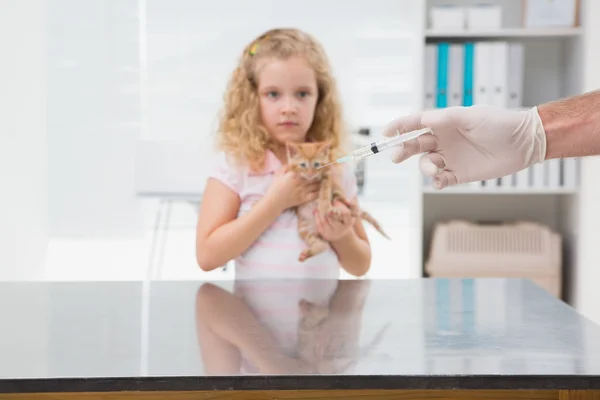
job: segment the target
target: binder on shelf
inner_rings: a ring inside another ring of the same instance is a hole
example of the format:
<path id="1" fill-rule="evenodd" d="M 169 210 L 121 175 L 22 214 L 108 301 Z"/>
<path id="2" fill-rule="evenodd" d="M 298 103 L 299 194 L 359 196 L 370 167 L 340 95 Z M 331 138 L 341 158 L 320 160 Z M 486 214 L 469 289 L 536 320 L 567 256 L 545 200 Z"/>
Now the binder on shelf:
<path id="1" fill-rule="evenodd" d="M 425 86 L 424 93 L 425 97 L 424 106 L 425 110 L 436 108 L 437 75 L 437 46 L 434 44 L 427 44 L 425 48 L 425 59 L 424 82 Z"/>
<path id="2" fill-rule="evenodd" d="M 459 43 L 454 43 L 450 45 L 449 52 L 448 72 L 447 105 L 450 107 L 463 105 L 463 77 L 464 71 L 464 45 Z"/>
<path id="3" fill-rule="evenodd" d="M 510 77 L 508 80 L 508 92 L 507 107 L 514 109 L 522 107 L 523 89 L 524 61 L 524 47 L 522 43 L 515 42 L 509 44 L 508 59 L 508 76 Z"/>
<path id="4" fill-rule="evenodd" d="M 545 187 L 551 189 L 557 189 L 561 186 L 560 179 L 560 175 L 561 163 L 559 159 L 553 159 L 545 161 L 542 165 L 544 166 L 545 174 Z"/>
<path id="5" fill-rule="evenodd" d="M 436 106 L 439 108 L 443 108 L 447 106 L 447 93 L 448 85 L 447 81 L 448 77 L 448 67 L 449 47 L 449 43 L 442 42 L 438 44 L 438 49 L 437 56 L 438 54 L 437 82 L 436 80 L 437 87 Z"/>
<path id="6" fill-rule="evenodd" d="M 498 188 L 499 186 L 498 181 L 500 180 L 498 179 L 489 179 L 485 181 L 484 182 L 484 187 L 489 190 L 493 190 Z"/>
<path id="7" fill-rule="evenodd" d="M 525 189 L 531 186 L 531 171 L 528 167 L 514 174 L 514 184 L 515 188 L 521 189 Z"/>
<path id="8" fill-rule="evenodd" d="M 473 104 L 480 104 L 491 105 L 491 91 L 492 87 L 491 80 L 491 74 L 492 70 L 490 66 L 490 62 L 493 58 L 493 48 L 491 42 L 478 42 L 475 44 L 474 55 L 473 86 L 474 93 L 473 96 Z"/>
<path id="9" fill-rule="evenodd" d="M 514 185 L 514 176 L 512 175 L 507 175 L 509 176 L 504 176 L 499 179 L 499 184 L 500 188 L 505 189 L 509 189 L 513 187 Z"/>
<path id="10" fill-rule="evenodd" d="M 464 86 L 463 91 L 464 95 L 463 100 L 463 106 L 471 106 L 473 103 L 473 74 L 474 52 L 474 42 L 468 42 L 464 44 L 464 73 L 463 82 Z"/>
<path id="11" fill-rule="evenodd" d="M 545 186 L 545 173 L 544 175 L 545 166 L 542 164 L 537 163 L 539 164 L 535 164 L 531 167 L 532 169 L 532 176 L 531 187 L 538 189 L 544 188 Z"/>
<path id="12" fill-rule="evenodd" d="M 580 167 L 579 166 L 580 160 L 577 158 L 567 158 L 562 160 L 562 186 L 566 188 L 575 188 L 578 184 L 579 171 Z"/>
<path id="13" fill-rule="evenodd" d="M 508 42 L 500 41 L 489 43 L 489 51 L 492 57 L 486 61 L 490 70 L 489 75 L 490 82 L 489 83 L 490 88 L 489 99 L 491 105 L 503 108 L 507 106 L 508 102 L 508 84 L 509 78 L 508 74 L 509 64 L 509 47 Z"/>

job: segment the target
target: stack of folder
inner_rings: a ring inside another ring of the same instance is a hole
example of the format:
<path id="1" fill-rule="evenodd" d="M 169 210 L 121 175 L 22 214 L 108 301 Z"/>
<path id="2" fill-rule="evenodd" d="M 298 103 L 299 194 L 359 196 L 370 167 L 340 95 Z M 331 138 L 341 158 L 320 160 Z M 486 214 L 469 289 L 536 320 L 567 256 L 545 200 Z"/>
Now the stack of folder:
<path id="1" fill-rule="evenodd" d="M 429 43 L 425 46 L 424 108 L 428 109 L 483 104 L 513 109 L 523 108 L 524 72 L 524 44 L 520 42 L 493 40 L 476 42 L 467 41 L 462 43 L 447 42 Z M 513 175 L 491 180 L 468 184 L 468 186 L 479 189 L 486 188 L 551 189 L 576 188 L 578 172 L 578 159 L 566 159 L 564 160 L 550 160 Z M 425 185 L 429 186 L 429 179 L 425 179 Z"/>

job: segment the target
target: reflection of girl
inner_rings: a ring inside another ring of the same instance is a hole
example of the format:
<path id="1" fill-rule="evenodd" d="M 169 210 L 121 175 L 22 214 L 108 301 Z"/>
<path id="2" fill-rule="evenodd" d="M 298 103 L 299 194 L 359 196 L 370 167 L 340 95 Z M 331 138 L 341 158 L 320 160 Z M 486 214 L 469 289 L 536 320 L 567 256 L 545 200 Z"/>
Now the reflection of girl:
<path id="1" fill-rule="evenodd" d="M 308 373 L 312 372 L 310 366 L 294 358 L 283 351 L 280 341 L 276 336 L 283 336 L 277 329 L 269 329 L 257 319 L 251 309 L 243 300 L 227 291 L 211 283 L 205 283 L 200 288 L 197 295 L 196 312 L 197 331 L 204 368 L 207 375 L 233 375 L 257 372 L 264 374 L 287 374 Z"/>
<path id="2" fill-rule="evenodd" d="M 266 282 L 263 289 L 266 296 L 262 301 L 270 304 L 271 313 L 256 313 L 257 307 L 263 306 L 259 300 L 249 303 L 244 300 L 243 289 L 238 286 L 240 297 L 209 283 L 202 285 L 197 294 L 197 333 L 206 375 L 265 374 L 298 374 L 319 372 L 323 363 L 318 358 L 304 357 L 300 360 L 298 345 L 298 331 L 310 340 L 303 342 L 303 355 L 307 351 L 318 354 L 309 349 L 335 347 L 347 354 L 337 355 L 327 352 L 319 355 L 325 357 L 352 355 L 358 347 L 363 308 L 368 288 L 368 281 L 335 281 L 318 280 L 310 282 Z M 305 294 L 325 294 L 320 286 L 326 283 L 333 286 L 328 296 L 302 301 L 303 309 L 308 304 L 327 309 L 327 319 L 313 332 L 308 332 L 299 324 L 301 307 L 296 297 L 294 306 L 285 301 L 294 284 L 299 291 L 302 284 Z M 293 317 L 287 317 L 291 312 L 293 308 Z M 253 282 L 254 289 L 260 284 Z M 263 315 L 260 319 L 255 315 Z"/>
<path id="3" fill-rule="evenodd" d="M 340 281 L 329 304 L 323 305 L 317 304 L 304 300 L 300 301 L 301 316 L 298 328 L 298 346 L 297 350 L 299 358 L 313 366 L 318 373 L 333 374 L 345 373 L 352 366 L 356 363 L 363 353 L 359 348 L 359 341 L 362 323 L 362 313 L 369 287 L 369 281 L 345 281 Z M 383 332 L 377 335 L 370 348 L 379 341 Z"/>
<path id="4" fill-rule="evenodd" d="M 284 353 L 293 356 L 296 352 L 298 325 L 301 318 L 301 309 L 298 304 L 302 299 L 326 308 L 335 292 L 338 282 L 334 280 L 317 279 L 313 280 L 305 279 L 291 279 L 289 280 L 266 280 L 262 281 L 250 280 L 235 280 L 234 294 L 241 298 L 257 319 L 271 333 Z"/>

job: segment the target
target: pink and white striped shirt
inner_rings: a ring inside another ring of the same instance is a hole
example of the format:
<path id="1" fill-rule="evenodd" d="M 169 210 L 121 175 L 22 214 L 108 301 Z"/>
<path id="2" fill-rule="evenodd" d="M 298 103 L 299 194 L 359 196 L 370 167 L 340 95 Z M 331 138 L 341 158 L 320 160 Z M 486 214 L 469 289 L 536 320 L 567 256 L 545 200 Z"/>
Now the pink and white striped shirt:
<path id="1" fill-rule="evenodd" d="M 297 223 L 297 218 L 293 212 L 289 211 L 279 216 L 275 222 L 257 239 L 251 247 L 235 259 L 235 279 L 270 279 L 293 278 L 318 279 L 337 279 L 341 268 L 336 254 L 331 248 L 326 251 L 303 262 L 298 262 L 298 256 L 306 246 L 298 234 Z M 274 173 L 283 166 L 272 151 L 268 151 L 264 170 L 257 172 L 250 171 L 248 167 L 238 167 L 231 162 L 225 153 L 219 153 L 216 158 L 216 164 L 208 177 L 217 179 L 226 185 L 239 195 L 241 202 L 238 217 L 250 211 L 252 207 L 265 193 L 272 181 Z M 357 186 L 354 172 L 350 164 L 343 164 L 341 178 L 345 194 L 348 199 L 354 199 L 357 193 Z"/>

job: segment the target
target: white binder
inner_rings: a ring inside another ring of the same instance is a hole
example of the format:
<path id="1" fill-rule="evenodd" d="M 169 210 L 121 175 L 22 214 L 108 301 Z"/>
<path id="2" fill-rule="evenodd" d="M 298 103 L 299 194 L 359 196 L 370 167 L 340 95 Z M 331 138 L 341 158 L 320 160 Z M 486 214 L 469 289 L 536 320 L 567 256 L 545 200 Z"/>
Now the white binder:
<path id="1" fill-rule="evenodd" d="M 491 56 L 488 60 L 490 68 L 490 83 L 491 87 L 490 98 L 490 104 L 498 107 L 505 108 L 508 103 L 508 88 L 509 46 L 508 42 L 503 41 L 491 42 L 490 47 Z"/>
<path id="2" fill-rule="evenodd" d="M 424 80 L 425 89 L 424 90 L 424 109 L 427 110 L 436 108 L 436 93 L 437 71 L 438 66 L 437 59 L 437 46 L 434 44 L 427 44 L 425 47 L 425 57 Z"/>
<path id="3" fill-rule="evenodd" d="M 579 165 L 580 160 L 577 158 L 567 158 L 562 160 L 563 168 L 562 174 L 563 178 L 563 187 L 568 188 L 574 188 L 578 185 L 579 169 Z"/>
<path id="4" fill-rule="evenodd" d="M 464 44 L 454 43 L 450 45 L 449 53 L 448 74 L 448 100 L 447 104 L 449 107 L 456 106 L 463 106 L 464 83 Z"/>
<path id="5" fill-rule="evenodd" d="M 491 90 L 491 72 L 490 61 L 492 57 L 492 42 L 476 42 L 474 48 L 473 89 L 473 104 L 482 104 L 491 105 L 491 98 L 490 94 Z"/>
<path id="6" fill-rule="evenodd" d="M 552 159 L 544 162 L 545 169 L 546 175 L 546 187 L 552 189 L 556 189 L 560 187 L 561 173 L 560 168 L 561 170 L 561 163 L 559 159 Z"/>
<path id="7" fill-rule="evenodd" d="M 523 43 L 515 42 L 511 42 L 509 45 L 508 64 L 508 94 L 507 107 L 512 109 L 521 108 L 523 105 L 523 86 L 524 64 L 524 47 Z"/>

